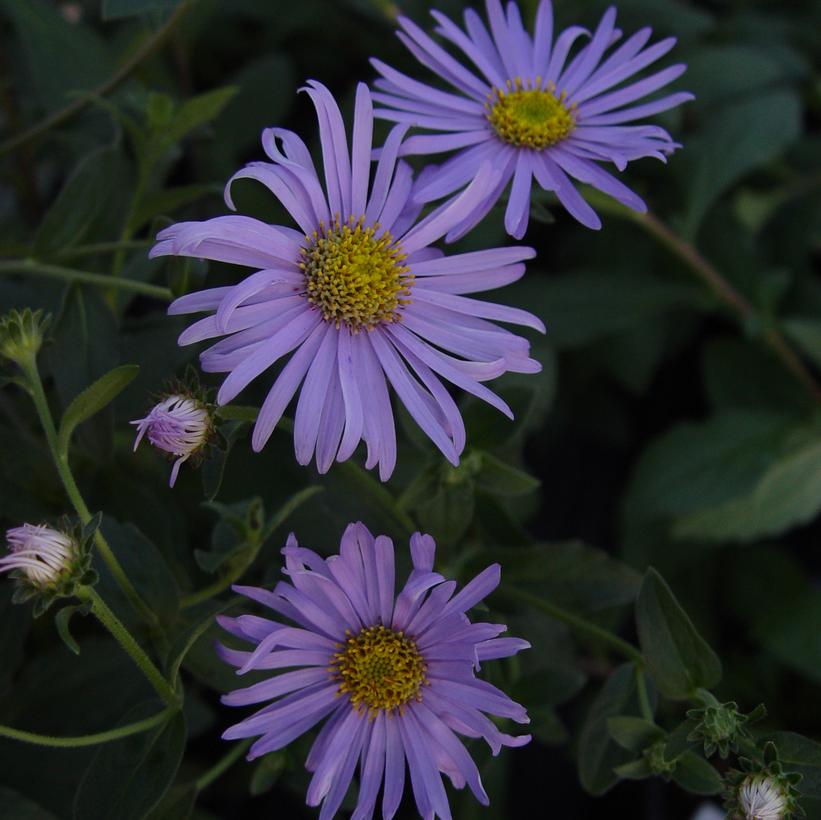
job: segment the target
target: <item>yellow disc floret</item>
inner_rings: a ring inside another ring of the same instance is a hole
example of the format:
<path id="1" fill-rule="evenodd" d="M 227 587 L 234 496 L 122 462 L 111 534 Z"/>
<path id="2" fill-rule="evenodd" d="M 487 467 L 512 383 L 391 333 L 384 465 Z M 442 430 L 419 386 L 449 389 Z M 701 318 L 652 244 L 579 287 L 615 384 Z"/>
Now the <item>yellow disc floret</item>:
<path id="1" fill-rule="evenodd" d="M 357 635 L 350 635 L 335 656 L 331 668 L 332 675 L 339 683 L 339 692 L 348 694 L 354 707 L 358 710 L 365 709 L 372 713 L 400 708 L 413 698 L 420 699 L 420 689 L 426 681 L 426 665 L 414 641 L 401 632 L 380 625 L 362 629 Z"/>
<path id="2" fill-rule="evenodd" d="M 306 238 L 306 245 L 302 248 L 300 265 L 305 275 L 305 292 L 308 300 L 318 308 L 326 321 L 334 322 L 338 328 L 343 321 L 356 333 L 362 328 L 370 329 L 383 322 L 396 321 L 400 307 L 409 303 L 410 288 L 413 278 L 404 262 L 406 256 L 387 230 L 380 234 L 378 223 L 365 228 L 364 217 L 355 220 L 351 217 L 342 225 L 337 218 L 331 228 L 320 224 L 320 229 Z"/>
<path id="3" fill-rule="evenodd" d="M 554 84 L 542 89 L 541 78 L 537 77 L 533 87 L 526 87 L 520 78 L 507 82 L 505 89 L 493 88 L 486 105 L 488 110 L 487 117 L 499 138 L 505 142 L 518 147 L 525 147 L 540 150 L 562 141 L 571 133 L 575 126 L 574 106 L 565 105 L 565 92 L 557 95 Z"/>

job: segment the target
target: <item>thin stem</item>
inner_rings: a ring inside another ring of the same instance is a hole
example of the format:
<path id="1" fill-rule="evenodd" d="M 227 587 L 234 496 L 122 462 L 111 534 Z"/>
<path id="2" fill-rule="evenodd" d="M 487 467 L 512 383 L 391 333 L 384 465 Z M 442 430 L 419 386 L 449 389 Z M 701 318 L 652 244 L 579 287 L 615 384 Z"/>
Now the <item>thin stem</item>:
<path id="1" fill-rule="evenodd" d="M 92 243 L 65 248 L 58 253 L 59 258 L 63 259 L 67 259 L 115 252 L 119 250 L 136 250 L 148 248 L 153 244 L 153 240 L 144 240 L 112 241 L 106 242 Z"/>
<path id="2" fill-rule="evenodd" d="M 602 627 L 551 603 L 530 592 L 506 586 L 499 589 L 506 597 L 518 600 L 540 610 L 549 616 L 566 624 L 577 631 L 583 633 L 600 642 L 609 646 L 624 657 L 634 663 L 637 668 L 644 668 L 644 663 L 642 654 L 636 647 Z"/>
<path id="3" fill-rule="evenodd" d="M 169 707 L 180 708 L 180 699 L 165 678 L 139 645 L 134 638 L 99 595 L 93 587 L 82 587 L 78 592 L 78 598 L 90 602 L 92 611 L 101 623 L 112 635 L 140 669 L 159 695 Z"/>
<path id="4" fill-rule="evenodd" d="M 92 285 L 104 288 L 116 288 L 154 297 L 161 300 L 170 301 L 174 298 L 172 291 L 168 288 L 139 281 L 119 278 L 115 279 L 110 276 L 91 272 L 78 270 L 39 262 L 33 259 L 32 258 L 0 261 L 0 275 L 7 273 L 21 273 Z"/>
<path id="5" fill-rule="evenodd" d="M 191 608 L 220 594 L 226 590 L 236 581 L 240 578 L 251 562 L 248 562 L 208 585 L 187 595 L 181 597 L 179 604 L 181 610 Z"/>
<path id="6" fill-rule="evenodd" d="M 84 94 L 62 109 L 47 116 L 39 122 L 17 135 L 0 144 L 0 156 L 13 151 L 67 120 L 87 107 L 95 98 L 104 97 L 118 86 L 152 53 L 158 48 L 190 8 L 190 2 L 182 2 L 167 21 L 141 44 L 127 61 L 104 82 L 92 90 Z"/>
<path id="7" fill-rule="evenodd" d="M 0 736 L 36 745 L 60 748 L 76 748 L 97 745 L 114 741 L 126 737 L 144 732 L 162 724 L 178 710 L 170 707 L 150 717 L 124 726 L 97 733 L 85 735 L 64 737 L 39 734 L 6 726 L 0 725 Z"/>
<path id="8" fill-rule="evenodd" d="M 34 405 L 44 431 L 55 467 L 70 501 L 83 524 L 89 523 L 92 516 L 76 483 L 66 455 L 62 454 L 58 445 L 58 437 L 35 359 L 32 355 L 29 361 L 25 361 L 21 365 L 30 387 Z M 140 596 L 130 581 L 101 531 L 96 529 L 94 539 L 97 549 L 112 575 L 137 612 L 148 623 L 153 626 L 157 623 L 156 617 Z"/>
<path id="9" fill-rule="evenodd" d="M 196 792 L 200 792 L 209 786 L 223 774 L 245 753 L 252 743 L 252 739 L 248 739 L 234 745 L 219 761 L 196 780 L 195 785 Z"/>
<path id="10" fill-rule="evenodd" d="M 604 196 L 590 196 L 598 209 L 629 220 L 638 225 L 683 262 L 691 272 L 707 284 L 719 300 L 735 312 L 742 321 L 753 319 L 757 313 L 753 304 L 726 279 L 697 249 L 694 245 L 678 235 L 667 225 L 651 213 L 639 213 L 625 207 Z M 815 400 L 821 402 L 821 387 L 811 372 L 781 334 L 774 327 L 764 331 L 763 339 L 782 363 L 805 388 Z"/>

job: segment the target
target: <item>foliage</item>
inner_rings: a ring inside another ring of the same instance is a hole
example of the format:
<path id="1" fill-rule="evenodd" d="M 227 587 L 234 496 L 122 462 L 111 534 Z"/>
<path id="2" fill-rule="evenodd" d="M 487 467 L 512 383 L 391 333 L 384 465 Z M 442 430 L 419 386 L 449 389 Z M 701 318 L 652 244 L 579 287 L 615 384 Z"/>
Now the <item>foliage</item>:
<path id="1" fill-rule="evenodd" d="M 155 233 L 171 222 L 223 214 L 221 186 L 243 162 L 260 158 L 259 131 L 270 124 L 295 129 L 317 148 L 310 105 L 295 91 L 306 77 L 322 79 L 351 110 L 355 82 L 372 78 L 366 59 L 375 54 L 413 75 L 411 60 L 392 35 L 394 5 L 380 0 L 306 0 L 298 4 L 161 0 L 0 1 L 0 316 L 18 310 L 0 378 L 0 526 L 78 516 L 94 544 L 93 583 L 34 620 L 30 605 L 12 605 L 12 582 L 0 580 L 0 807 L 19 818 L 314 816 L 304 805 L 304 740 L 255 764 L 237 763 L 245 749 L 220 741 L 229 714 L 218 699 L 236 680 L 213 653 L 216 614 L 240 612 L 231 583 L 275 583 L 287 532 L 324 554 L 334 551 L 345 524 L 359 519 L 402 546 L 417 527 L 437 538 L 441 570 L 463 581 L 493 560 L 502 564 L 503 585 L 489 603 L 534 649 L 503 665 L 495 680 L 531 711 L 534 744 L 494 758 L 478 756 L 495 818 L 529 811 L 535 785 L 556 816 L 689 818 L 700 801 L 728 786 L 728 765 L 785 775 L 809 818 L 821 813 L 821 740 L 818 541 L 821 530 L 821 163 L 821 6 L 817 3 L 621 0 L 619 26 L 679 37 L 675 56 L 690 65 L 681 83 L 697 100 L 660 118 L 685 146 L 664 167 L 645 159 L 624 173 L 651 206 L 651 215 L 636 215 L 585 190 L 605 219 L 600 234 L 579 227 L 549 198 L 534 198 L 527 240 L 539 253 L 523 279 L 492 298 L 531 310 L 547 324 L 547 337 L 531 339 L 540 375 L 502 377 L 498 390 L 517 415 L 513 424 L 470 397 L 460 397 L 469 445 L 458 468 L 446 464 L 400 413 L 397 474 L 384 486 L 362 467 L 361 455 L 321 476 L 296 464 L 286 423 L 259 454 L 251 452 L 249 426 L 264 394 L 253 386 L 219 416 L 217 440 L 198 470 L 185 464 L 173 491 L 167 487 L 169 465 L 150 447 L 134 452 L 131 420 L 141 418 L 166 381 L 183 375 L 194 353 L 175 344 L 183 324 L 164 312 L 173 295 L 236 281 L 229 265 L 146 256 Z M 277 203 L 240 180 L 233 191 L 243 210 L 272 222 L 286 222 Z M 457 246 L 469 250 L 506 244 L 500 208 Z M 606 3 L 554 3 L 562 22 L 594 23 Z M 456 0 L 406 0 L 401 9 L 422 23 L 430 6 L 452 14 L 464 5 Z M 38 745 L 38 736 L 74 739 L 72 750 Z M 455 817 L 473 818 L 476 806 L 454 798 Z"/>

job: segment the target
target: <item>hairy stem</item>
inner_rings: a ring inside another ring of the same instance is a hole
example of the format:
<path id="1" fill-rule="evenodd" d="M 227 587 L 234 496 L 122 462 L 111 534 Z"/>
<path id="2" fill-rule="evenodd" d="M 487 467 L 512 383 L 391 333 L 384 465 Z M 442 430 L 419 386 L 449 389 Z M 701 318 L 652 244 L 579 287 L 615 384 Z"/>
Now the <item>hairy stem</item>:
<path id="1" fill-rule="evenodd" d="M 164 24 L 152 34 L 138 47 L 127 61 L 104 82 L 92 90 L 84 94 L 62 109 L 49 115 L 21 133 L 0 144 L 0 156 L 15 150 L 64 122 L 86 108 L 94 99 L 105 96 L 117 87 L 151 54 L 160 46 L 190 8 L 190 2 L 182 2 Z"/>
<path id="2" fill-rule="evenodd" d="M 66 455 L 62 454 L 58 445 L 58 437 L 35 359 L 32 355 L 29 361 L 23 363 L 22 368 L 29 384 L 34 405 L 45 434 L 55 467 L 68 497 L 83 524 L 89 523 L 92 516 L 76 483 Z M 148 623 L 153 626 L 157 623 L 155 615 L 142 599 L 130 581 L 101 531 L 97 529 L 94 535 L 95 546 L 112 575 L 138 614 Z"/>
<path id="3" fill-rule="evenodd" d="M 169 707 L 180 708 L 180 699 L 163 675 L 142 649 L 134 638 L 99 595 L 93 587 L 83 587 L 78 592 L 78 597 L 82 600 L 90 602 L 92 612 L 117 641 L 143 673 L 157 693 Z"/>
<path id="4" fill-rule="evenodd" d="M 59 748 L 76 748 L 102 744 L 147 731 L 161 725 L 178 710 L 169 706 L 164 710 L 148 718 L 116 728 L 97 733 L 85 735 L 64 737 L 39 734 L 6 726 L 0 725 L 0 736 L 36 745 Z"/>
<path id="5" fill-rule="evenodd" d="M 32 258 L 0 261 L 0 274 L 22 273 L 28 275 L 39 276 L 90 285 L 109 289 L 114 288 L 130 291 L 170 302 L 174 297 L 172 291 L 168 288 L 139 281 L 119 278 L 115 279 L 110 276 L 106 275 L 38 262 Z"/>
<path id="6" fill-rule="evenodd" d="M 576 631 L 585 634 L 600 643 L 608 646 L 636 665 L 637 669 L 643 669 L 644 665 L 642 654 L 636 647 L 604 628 L 562 608 L 555 605 L 528 591 L 507 586 L 502 586 L 499 591 L 510 599 L 517 600 L 541 611 L 549 616 L 566 624 Z"/>

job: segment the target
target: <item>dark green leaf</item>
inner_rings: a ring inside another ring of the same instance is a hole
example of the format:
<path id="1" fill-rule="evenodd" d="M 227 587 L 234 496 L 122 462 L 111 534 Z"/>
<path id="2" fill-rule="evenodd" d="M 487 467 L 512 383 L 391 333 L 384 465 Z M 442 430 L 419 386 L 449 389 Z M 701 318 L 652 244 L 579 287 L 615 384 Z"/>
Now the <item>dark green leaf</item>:
<path id="1" fill-rule="evenodd" d="M 613 771 L 619 778 L 631 780 L 642 780 L 654 776 L 649 763 L 646 759 L 641 758 L 614 767 Z"/>
<path id="2" fill-rule="evenodd" d="M 40 224 L 35 242 L 35 254 L 38 258 L 47 259 L 59 251 L 80 243 L 105 204 L 120 160 L 117 146 L 107 146 L 91 152 L 77 166 L 69 177 Z"/>
<path id="3" fill-rule="evenodd" d="M 721 679 L 721 663 L 713 651 L 698 633 L 690 619 L 676 600 L 667 584 L 655 570 L 650 568 L 645 575 L 636 604 L 636 621 L 641 648 L 647 665 L 647 671 L 662 694 L 672 699 L 689 699 L 697 688 L 710 688 Z"/>
<path id="4" fill-rule="evenodd" d="M 74 398 L 64 413 L 61 420 L 58 435 L 58 449 L 63 455 L 67 454 L 70 441 L 74 429 L 81 423 L 85 421 L 110 404 L 134 379 L 139 371 L 139 367 L 135 365 L 123 365 L 110 371 L 100 378 Z"/>
<path id="5" fill-rule="evenodd" d="M 688 718 L 681 723 L 672 731 L 668 734 L 664 754 L 666 760 L 670 761 L 674 761 L 686 752 L 701 744 L 700 741 L 692 740 L 687 740 L 698 724 L 698 721 Z"/>
<path id="6" fill-rule="evenodd" d="M 11 820 L 57 820 L 57 816 L 44 809 L 28 798 L 13 790 L 0 785 L 0 815 Z"/>
<path id="7" fill-rule="evenodd" d="M 813 319 L 794 318 L 783 321 L 783 326 L 788 335 L 817 366 L 821 366 L 821 320 Z"/>
<path id="8" fill-rule="evenodd" d="M 626 750 L 634 752 L 640 752 L 651 744 L 664 736 L 664 731 L 652 722 L 639 717 L 619 715 L 608 719 L 607 725 L 610 736 L 616 743 Z"/>
<path id="9" fill-rule="evenodd" d="M 738 100 L 712 111 L 701 132 L 689 141 L 687 155 L 691 172 L 687 178 L 689 190 L 686 231 L 692 237 L 711 204 L 733 184 L 748 173 L 780 156 L 799 136 L 801 129 L 801 106 L 799 97 L 794 92 L 785 90 L 771 90 Z"/>
<path id="10" fill-rule="evenodd" d="M 113 816 L 120 820 L 140 820 L 157 805 L 172 783 L 180 763 L 184 749 L 186 736 L 185 720 L 179 711 L 164 725 L 155 730 L 127 737 L 100 747 L 79 785 L 74 802 L 74 820 L 110 820 Z M 140 720 L 157 712 L 158 704 L 154 702 L 133 707 L 122 720 L 123 724 Z"/>
<path id="11" fill-rule="evenodd" d="M 797 772 L 803 775 L 798 788 L 802 795 L 815 798 L 821 798 L 821 744 L 794 732 L 782 731 L 766 736 L 777 746 L 779 759 L 786 772 Z"/>
<path id="12" fill-rule="evenodd" d="M 401 503 L 403 507 L 413 514 L 424 531 L 435 533 L 444 543 L 454 543 L 463 535 L 473 519 L 475 501 L 474 486 L 470 465 L 466 463 L 457 468 L 446 464 L 436 463 L 425 467 L 403 495 Z"/>
<path id="13" fill-rule="evenodd" d="M 102 0 L 102 17 L 107 20 L 136 16 L 158 11 L 170 11 L 180 4 L 180 0 Z"/>
<path id="14" fill-rule="evenodd" d="M 480 467 L 475 476 L 475 481 L 478 488 L 495 495 L 503 497 L 523 495 L 538 489 L 540 481 L 534 477 L 508 464 L 487 452 L 480 452 Z"/>
<path id="15" fill-rule="evenodd" d="M 620 667 L 610 676 L 590 708 L 580 733 L 577 757 L 580 779 L 583 787 L 592 794 L 597 796 L 606 793 L 619 779 L 612 770 L 627 761 L 630 755 L 611 741 L 608 726 L 609 718 L 626 712 L 635 694 L 635 673 L 632 665 L 626 664 Z"/>
<path id="16" fill-rule="evenodd" d="M 80 648 L 71 634 L 69 627 L 70 620 L 73 614 L 82 607 L 78 605 L 66 606 L 59 610 L 55 617 L 55 625 L 60 636 L 64 644 L 76 655 L 80 655 Z"/>
<path id="17" fill-rule="evenodd" d="M 172 787 L 165 795 L 158 805 L 156 805 L 146 817 L 145 820 L 188 820 L 194 809 L 198 794 L 196 788 L 193 784 L 180 784 Z"/>
<path id="18" fill-rule="evenodd" d="M 504 576 L 507 583 L 536 587 L 542 595 L 558 605 L 584 611 L 596 611 L 632 602 L 638 592 L 640 577 L 633 569 L 609 556 L 603 551 L 578 542 L 566 542 L 521 548 L 488 551 L 488 558 L 499 561 L 504 567 Z"/>
<path id="19" fill-rule="evenodd" d="M 682 788 L 691 793 L 701 795 L 714 795 L 722 792 L 724 785 L 722 777 L 711 764 L 694 752 L 688 750 L 678 760 L 672 775 L 673 780 Z"/>
<path id="20" fill-rule="evenodd" d="M 168 671 L 169 678 L 174 680 L 185 657 L 190 648 L 196 641 L 214 622 L 216 615 L 223 613 L 233 605 L 233 601 L 206 601 L 187 611 L 184 623 L 176 628 L 172 637 L 165 667 Z"/>

